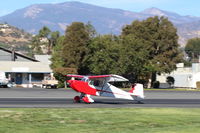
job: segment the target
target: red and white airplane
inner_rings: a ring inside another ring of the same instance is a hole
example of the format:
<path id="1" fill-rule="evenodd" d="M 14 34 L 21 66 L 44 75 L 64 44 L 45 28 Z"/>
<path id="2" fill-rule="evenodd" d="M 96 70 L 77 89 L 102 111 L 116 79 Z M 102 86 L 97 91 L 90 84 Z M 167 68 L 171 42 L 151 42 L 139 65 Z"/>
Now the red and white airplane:
<path id="1" fill-rule="evenodd" d="M 67 75 L 68 77 L 72 77 L 72 79 L 67 81 L 70 87 L 74 90 L 81 93 L 81 95 L 79 96 L 75 96 L 74 98 L 74 102 L 78 102 L 83 101 L 86 103 L 93 103 L 94 101 L 91 97 L 91 95 L 96 96 L 110 97 L 117 98 L 132 100 L 136 100 L 139 104 L 144 98 L 143 85 L 141 84 L 134 84 L 129 92 L 127 92 L 116 87 L 109 83 L 110 82 L 117 82 L 128 81 L 128 79 L 118 75 L 104 75 L 92 76 L 74 75 Z M 77 78 L 80 80 L 75 80 L 75 78 Z"/>

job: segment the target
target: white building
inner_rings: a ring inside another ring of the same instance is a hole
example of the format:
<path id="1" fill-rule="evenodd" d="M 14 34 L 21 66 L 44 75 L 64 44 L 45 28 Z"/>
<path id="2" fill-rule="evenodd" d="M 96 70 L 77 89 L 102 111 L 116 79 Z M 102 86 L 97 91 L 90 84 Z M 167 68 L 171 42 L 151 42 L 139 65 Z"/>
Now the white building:
<path id="1" fill-rule="evenodd" d="M 177 64 L 177 70 L 174 71 L 169 74 L 165 74 L 157 75 L 157 81 L 161 82 L 160 83 L 160 88 L 168 88 L 169 86 L 170 85 L 166 83 L 167 76 L 168 77 L 170 76 L 173 77 L 175 82 L 174 83 L 174 87 L 178 87 L 191 88 L 197 88 L 196 84 L 199 80 L 200 82 L 200 63 L 194 63 L 193 62 L 192 67 L 184 67 L 183 63 L 180 64 Z"/>
<path id="2" fill-rule="evenodd" d="M 49 76 L 52 72 L 52 71 L 49 66 L 49 63 L 41 62 L 40 61 L 29 57 L 13 51 L 0 47 L 0 71 L 2 71 L 6 73 L 6 77 L 10 79 L 12 82 L 18 86 L 29 87 L 36 85 L 40 86 L 42 84 L 42 80 L 43 80 L 45 76 Z"/>

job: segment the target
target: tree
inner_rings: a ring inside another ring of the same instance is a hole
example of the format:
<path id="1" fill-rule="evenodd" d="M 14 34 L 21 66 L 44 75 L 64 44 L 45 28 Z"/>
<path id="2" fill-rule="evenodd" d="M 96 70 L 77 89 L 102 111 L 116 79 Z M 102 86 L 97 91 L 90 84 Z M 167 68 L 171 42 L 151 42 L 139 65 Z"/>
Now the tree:
<path id="1" fill-rule="evenodd" d="M 88 50 L 88 43 L 89 45 L 91 39 L 95 36 L 96 33 L 92 25 L 88 24 L 84 24 L 80 22 L 75 22 L 68 26 L 66 30 L 65 36 L 59 36 L 58 32 L 52 32 L 51 35 L 51 41 L 53 45 L 53 49 L 51 61 L 52 61 L 51 68 L 52 68 L 54 72 L 54 76 L 58 79 L 60 84 L 59 85 L 63 86 L 63 82 L 67 80 L 65 75 L 69 73 L 77 73 L 82 74 L 81 73 L 85 72 L 85 68 L 83 67 L 83 63 Z"/>
<path id="2" fill-rule="evenodd" d="M 92 40 L 88 47 L 89 50 L 84 62 L 85 70 L 89 70 L 88 69 L 90 70 L 85 72 L 92 74 L 110 74 L 114 73 L 116 74 L 118 73 L 117 68 L 119 56 L 119 47 L 118 38 L 117 36 L 109 35 L 103 35 L 101 36 L 99 35 Z"/>
<path id="3" fill-rule="evenodd" d="M 71 68 L 64 67 L 64 62 L 62 54 L 63 50 L 63 43 L 65 38 L 63 37 L 65 36 L 60 36 L 55 42 L 55 47 L 54 45 L 51 59 L 52 64 L 51 62 L 50 67 L 52 68 L 54 75 L 54 76 L 59 82 L 58 86 L 60 87 L 64 87 L 65 86 L 65 82 L 67 78 L 66 77 L 65 75 L 69 73 L 77 73 L 75 69 Z"/>
<path id="4" fill-rule="evenodd" d="M 51 35 L 50 39 L 50 43 L 51 47 L 50 45 L 51 49 L 56 46 L 58 40 L 60 36 L 60 35 L 59 31 L 54 31 L 56 32 L 51 32 L 50 36 Z"/>
<path id="5" fill-rule="evenodd" d="M 33 52 L 32 54 L 31 52 L 31 56 L 33 56 L 35 54 L 42 54 L 43 53 L 41 47 L 40 37 L 37 35 L 36 35 L 32 38 L 31 43 L 30 45 Z"/>
<path id="6" fill-rule="evenodd" d="M 88 50 L 87 47 L 89 43 L 90 39 L 88 31 L 86 27 L 83 23 L 79 22 L 74 22 L 69 26 L 67 28 L 65 34 L 65 38 L 63 43 L 63 47 L 62 56 L 64 63 L 64 67 L 76 68 L 78 72 L 81 71 L 80 69 L 86 54 Z"/>
<path id="7" fill-rule="evenodd" d="M 62 57 L 63 48 L 64 36 L 60 36 L 62 37 L 59 37 L 55 43 L 56 43 L 54 48 L 53 49 L 51 60 L 52 64 L 50 66 L 53 70 L 59 68 L 63 67 L 64 65 L 64 61 Z"/>
<path id="8" fill-rule="evenodd" d="M 139 76 L 144 75 L 145 70 L 144 67 L 148 60 L 147 58 L 149 53 L 147 49 L 147 43 L 144 43 L 143 40 L 139 39 L 138 39 L 132 35 L 125 35 L 127 36 L 122 36 L 122 41 L 120 47 L 118 63 L 118 72 L 120 72 L 120 74 L 126 77 L 132 82 L 139 82 Z"/>
<path id="9" fill-rule="evenodd" d="M 168 73 L 175 69 L 176 67 L 176 63 L 178 63 L 181 59 L 180 50 L 179 52 L 178 45 L 178 37 L 176 28 L 173 25 L 167 18 L 161 17 L 160 18 L 156 16 L 157 17 L 151 17 L 145 20 L 141 21 L 135 21 L 130 25 L 125 26 L 123 29 L 122 33 L 122 37 L 131 36 L 140 40 L 142 44 L 140 44 L 145 46 L 145 51 L 149 53 L 146 57 L 146 62 L 143 67 L 145 68 L 145 70 L 154 83 L 155 79 L 156 72 L 157 73 L 165 72 Z"/>
<path id="10" fill-rule="evenodd" d="M 51 30 L 46 26 L 43 27 L 43 28 L 39 30 L 39 35 L 40 37 L 49 38 L 49 36 L 51 32 Z"/>
<path id="11" fill-rule="evenodd" d="M 50 54 L 51 52 L 51 45 L 50 36 L 49 38 L 51 31 L 48 27 L 44 26 L 43 28 L 39 30 L 39 34 L 38 35 L 42 41 L 43 39 L 45 40 L 40 42 L 44 44 L 43 45 L 47 47 L 47 54 Z M 47 41 L 45 41 L 46 38 Z"/>
<path id="12" fill-rule="evenodd" d="M 191 38 L 193 39 L 189 39 L 185 47 L 185 51 L 190 58 L 190 59 L 197 60 L 199 59 L 200 51 L 200 38 Z"/>
<path id="13" fill-rule="evenodd" d="M 91 23 L 92 22 L 88 22 L 85 26 L 87 32 L 88 32 L 90 40 L 91 39 L 93 38 L 96 37 L 97 33 L 95 29 Z"/>
<path id="14" fill-rule="evenodd" d="M 51 54 L 52 52 L 53 46 L 54 48 L 57 43 L 58 38 L 59 40 L 60 34 L 58 31 L 52 32 L 51 31 L 48 27 L 44 26 L 44 27 L 40 29 L 38 34 L 33 37 L 31 43 L 31 47 L 34 49 L 34 53 L 32 54 Z"/>

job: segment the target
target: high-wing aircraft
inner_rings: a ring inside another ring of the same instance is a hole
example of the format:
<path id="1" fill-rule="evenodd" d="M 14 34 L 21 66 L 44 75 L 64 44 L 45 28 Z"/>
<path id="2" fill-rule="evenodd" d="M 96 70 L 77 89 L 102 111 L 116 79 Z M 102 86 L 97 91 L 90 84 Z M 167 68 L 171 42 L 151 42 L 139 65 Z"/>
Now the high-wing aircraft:
<path id="1" fill-rule="evenodd" d="M 68 80 L 67 82 L 70 87 L 74 90 L 81 93 L 80 96 L 75 96 L 74 98 L 74 102 L 80 102 L 82 101 L 86 103 L 93 103 L 94 101 L 91 97 L 91 95 L 96 96 L 110 97 L 117 98 L 132 100 L 136 100 L 139 103 L 143 103 L 140 101 L 144 99 L 143 85 L 141 84 L 136 84 L 132 85 L 132 87 L 129 92 L 123 90 L 116 87 L 109 82 L 119 82 L 128 81 L 128 79 L 118 75 L 101 75 L 93 76 L 73 75 L 68 75 L 66 76 L 71 77 L 71 80 Z"/>

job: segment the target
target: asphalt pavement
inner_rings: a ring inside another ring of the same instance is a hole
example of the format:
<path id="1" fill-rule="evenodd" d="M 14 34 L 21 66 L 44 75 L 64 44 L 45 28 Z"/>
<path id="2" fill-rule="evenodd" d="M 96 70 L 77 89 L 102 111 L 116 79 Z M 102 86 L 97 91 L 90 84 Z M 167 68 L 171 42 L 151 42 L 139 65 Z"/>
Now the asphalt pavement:
<path id="1" fill-rule="evenodd" d="M 137 102 L 128 100 L 118 99 L 103 97 L 92 97 L 95 101 L 96 102 L 91 104 L 79 103 L 74 103 L 73 101 L 73 97 L 77 95 L 79 95 L 80 94 L 72 90 L 65 89 L 59 88 L 61 89 L 55 89 L 33 88 L 0 88 L 0 108 L 120 108 L 155 107 L 165 107 L 188 108 L 200 108 L 200 92 L 198 91 L 169 91 L 145 90 L 144 95 L 145 93 L 145 99 L 143 100 L 143 104 L 138 104 Z"/>

